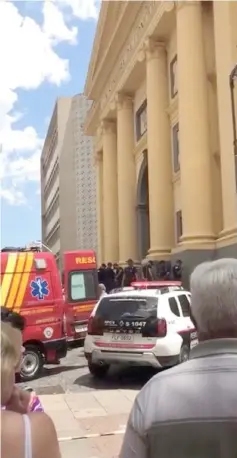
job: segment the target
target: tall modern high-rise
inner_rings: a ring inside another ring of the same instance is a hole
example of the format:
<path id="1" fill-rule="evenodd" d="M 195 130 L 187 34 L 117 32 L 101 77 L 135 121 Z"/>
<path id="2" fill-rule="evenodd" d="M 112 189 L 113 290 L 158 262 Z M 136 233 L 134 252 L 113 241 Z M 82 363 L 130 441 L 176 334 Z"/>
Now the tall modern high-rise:
<path id="1" fill-rule="evenodd" d="M 46 137 L 41 158 L 41 191 L 42 213 L 42 242 L 55 253 L 60 267 L 62 267 L 63 252 L 67 250 L 86 249 L 92 249 L 97 250 L 97 223 L 96 200 L 96 176 L 93 155 L 93 138 L 84 135 L 84 121 L 91 103 L 82 93 L 73 97 L 61 97 L 57 100 Z"/>

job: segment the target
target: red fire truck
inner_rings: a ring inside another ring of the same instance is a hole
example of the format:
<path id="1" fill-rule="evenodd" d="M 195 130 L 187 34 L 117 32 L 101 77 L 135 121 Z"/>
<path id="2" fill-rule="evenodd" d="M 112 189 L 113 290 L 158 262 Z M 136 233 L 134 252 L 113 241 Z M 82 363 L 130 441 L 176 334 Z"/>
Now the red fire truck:
<path id="1" fill-rule="evenodd" d="M 10 311 L 17 312 L 24 316 L 26 321 L 26 326 L 23 332 L 23 344 L 25 348 L 22 365 L 21 376 L 23 380 L 28 381 L 38 377 L 40 374 L 44 364 L 51 364 L 58 363 L 60 359 L 66 356 L 67 353 L 66 322 L 68 330 L 73 323 L 70 320 L 70 310 L 66 317 L 60 276 L 57 267 L 55 258 L 52 253 L 29 249 L 11 247 L 2 250 L 1 257 L 1 306 L 7 307 Z"/>

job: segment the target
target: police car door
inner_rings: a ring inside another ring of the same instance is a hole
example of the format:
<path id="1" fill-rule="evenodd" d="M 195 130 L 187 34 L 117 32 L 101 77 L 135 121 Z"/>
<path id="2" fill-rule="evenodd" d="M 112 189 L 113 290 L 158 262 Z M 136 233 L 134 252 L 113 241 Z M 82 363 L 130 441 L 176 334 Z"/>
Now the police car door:
<path id="1" fill-rule="evenodd" d="M 173 293 L 174 294 L 169 294 L 165 299 L 168 303 L 168 308 L 166 305 L 166 317 L 169 332 L 177 332 L 175 333 L 182 331 L 185 325 L 183 321 L 183 318 L 180 305 L 178 300 L 177 299 L 177 295 Z"/>
<path id="2" fill-rule="evenodd" d="M 184 292 L 177 295 L 177 302 L 178 300 L 181 316 L 182 329 L 179 330 L 179 334 L 181 335 L 183 339 L 183 343 L 185 344 L 191 349 L 198 344 L 197 333 L 196 331 L 193 323 L 190 316 L 191 309 L 190 308 L 190 300 L 191 296 L 190 293 Z"/>

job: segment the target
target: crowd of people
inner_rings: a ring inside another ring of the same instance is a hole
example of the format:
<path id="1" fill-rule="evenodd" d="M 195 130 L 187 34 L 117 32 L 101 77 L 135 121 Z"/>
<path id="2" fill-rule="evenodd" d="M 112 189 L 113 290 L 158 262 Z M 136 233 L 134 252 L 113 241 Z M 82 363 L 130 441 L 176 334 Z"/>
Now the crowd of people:
<path id="1" fill-rule="evenodd" d="M 98 281 L 100 285 L 104 285 L 107 293 L 116 288 L 125 287 L 129 287 L 133 281 L 144 280 L 148 281 L 157 280 L 182 280 L 182 260 L 177 260 L 172 267 L 171 262 L 161 261 L 156 265 L 151 260 L 144 259 L 138 267 L 131 258 L 127 260 L 127 265 L 123 268 L 117 263 L 108 262 L 107 265 L 103 262 L 98 270 Z"/>
<path id="2" fill-rule="evenodd" d="M 237 259 L 224 259 L 201 264 L 192 273 L 190 282 L 192 299 L 191 306 L 191 318 L 197 331 L 199 343 L 191 352 L 190 360 L 156 375 L 142 388 L 135 401 L 128 422 L 119 458 L 178 458 L 237 458 L 237 272 Z M 2 307 L 1 314 L 1 453 L 4 458 L 60 458 L 60 451 L 54 424 L 48 415 L 44 412 L 39 400 L 35 394 L 15 386 L 15 373 L 19 371 L 22 358 L 22 331 L 25 325 L 23 317 Z M 126 279 L 126 267 L 123 271 L 123 283 Z M 113 269 L 112 266 L 105 266 L 102 270 Z M 135 273 L 134 266 L 130 264 L 129 269 Z M 108 282 L 108 289 L 113 284 Z M 81 454 L 79 445 L 78 456 Z"/>

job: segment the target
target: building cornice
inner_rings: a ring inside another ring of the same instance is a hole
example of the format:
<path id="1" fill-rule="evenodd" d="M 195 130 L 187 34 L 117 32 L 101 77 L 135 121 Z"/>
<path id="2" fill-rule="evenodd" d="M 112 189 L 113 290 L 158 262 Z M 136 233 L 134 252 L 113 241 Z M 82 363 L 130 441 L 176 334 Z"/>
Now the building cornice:
<path id="1" fill-rule="evenodd" d="M 93 110 L 90 111 L 86 121 L 86 133 L 90 135 L 94 135 L 97 126 L 100 119 L 107 118 L 114 109 L 116 105 L 116 93 L 122 92 L 128 78 L 140 58 L 141 62 L 145 57 L 144 42 L 148 37 L 152 37 L 157 27 L 164 14 L 173 10 L 176 2 L 168 1 L 155 1 L 131 2 L 126 2 L 127 8 L 131 8 L 126 10 L 125 19 L 130 16 L 136 17 L 133 11 L 134 5 L 140 3 L 140 10 L 135 19 L 132 28 L 130 24 L 130 33 L 126 34 L 119 21 L 117 32 L 124 35 L 126 40 L 120 52 L 116 54 L 115 45 L 111 43 L 108 47 L 113 55 L 116 63 L 115 66 L 113 61 L 113 69 L 108 79 L 108 70 L 106 78 L 101 74 L 96 75 L 99 80 L 100 90 L 95 100 Z M 111 64 L 107 53 L 106 59 L 103 63 L 103 67 L 108 69 Z M 97 84 L 97 92 L 99 88 L 99 84 Z"/>
<path id="2" fill-rule="evenodd" d="M 129 31 L 132 27 L 136 16 L 141 6 L 142 2 L 133 2 L 133 15 L 127 13 L 130 2 L 124 1 L 118 2 L 116 1 L 103 1 L 101 9 L 101 18 L 99 18 L 98 28 L 98 32 L 96 32 L 96 36 L 92 53 L 92 58 L 90 63 L 85 86 L 84 91 L 89 99 L 96 100 L 98 94 L 100 94 L 113 68 L 120 50 L 123 45 Z M 115 8 L 119 2 L 120 5 L 119 15 L 116 22 L 114 32 L 111 37 L 110 41 L 106 45 L 106 50 L 99 63 L 97 68 L 94 67 L 97 64 L 98 56 L 103 37 L 103 32 L 106 27 L 106 21 L 110 21 L 110 9 L 112 13 L 112 8 Z M 124 30 L 121 36 L 121 28 Z"/>
<path id="3" fill-rule="evenodd" d="M 84 131 L 85 135 L 91 136 L 90 135 L 94 136 L 97 128 L 98 127 L 100 111 L 100 103 L 98 102 L 93 102 L 90 109 L 87 113 L 86 118 L 84 124 Z"/>
<path id="4" fill-rule="evenodd" d="M 119 59 L 117 64 L 114 69 L 110 79 L 107 84 L 101 99 L 101 115 L 106 118 L 107 112 L 113 101 L 115 96 L 115 93 L 123 91 L 123 89 L 129 76 L 137 63 L 138 59 L 143 59 L 144 48 L 143 44 L 146 38 L 152 36 L 159 22 L 165 13 L 170 11 L 171 5 L 174 9 L 174 2 L 158 1 L 151 1 L 147 2 L 143 2 L 146 9 L 142 9 L 143 15 L 139 15 L 139 20 L 143 25 L 136 39 L 135 44 L 127 39 L 126 48 L 129 49 L 129 53 L 124 56 L 124 64 L 122 68 L 120 66 L 121 59 Z M 132 39 L 132 33 L 131 31 L 130 40 Z M 169 5 L 165 4 L 169 2 Z"/>
<path id="5" fill-rule="evenodd" d="M 87 74 L 87 76 L 84 89 L 84 95 L 88 95 L 89 90 L 92 83 L 92 76 L 94 72 L 98 54 L 101 42 L 102 35 L 105 24 L 107 18 L 107 14 L 109 5 L 109 2 L 103 1 L 102 2 L 100 12 L 93 44 L 91 57 Z"/>
<path id="6" fill-rule="evenodd" d="M 126 41 L 119 56 L 109 79 L 105 87 L 101 100 L 101 107 L 104 108 L 115 92 L 120 92 L 123 88 L 123 84 L 119 84 L 121 81 L 124 75 L 131 71 L 131 63 L 139 48 L 147 35 L 147 31 L 149 28 L 152 18 L 163 2 L 153 1 L 149 1 L 147 2 L 142 2 L 142 7 L 131 30 L 129 35 L 126 37 Z M 139 2 L 128 2 L 129 7 L 134 9 L 134 5 Z"/>

